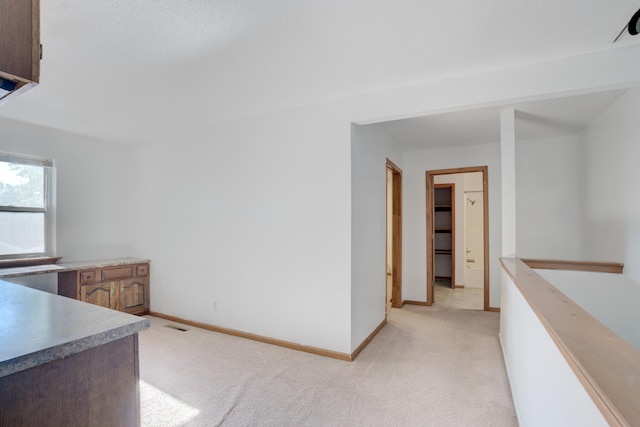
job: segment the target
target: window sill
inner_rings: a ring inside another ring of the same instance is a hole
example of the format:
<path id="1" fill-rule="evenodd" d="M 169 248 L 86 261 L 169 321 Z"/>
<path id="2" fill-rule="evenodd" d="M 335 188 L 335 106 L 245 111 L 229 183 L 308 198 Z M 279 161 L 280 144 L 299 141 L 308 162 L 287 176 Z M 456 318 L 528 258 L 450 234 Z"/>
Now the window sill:
<path id="1" fill-rule="evenodd" d="M 56 264 L 62 257 L 34 257 L 32 258 L 24 258 L 8 259 L 0 260 L 0 268 L 5 268 L 22 267 L 42 265 L 52 264 Z"/>

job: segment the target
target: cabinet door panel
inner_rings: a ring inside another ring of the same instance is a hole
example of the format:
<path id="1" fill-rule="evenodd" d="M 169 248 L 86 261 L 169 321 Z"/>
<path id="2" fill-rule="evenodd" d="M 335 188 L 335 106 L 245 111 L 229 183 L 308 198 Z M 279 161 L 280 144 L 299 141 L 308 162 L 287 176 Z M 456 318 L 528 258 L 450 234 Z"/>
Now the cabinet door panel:
<path id="1" fill-rule="evenodd" d="M 149 278 L 137 278 L 135 279 L 129 279 L 121 282 L 120 291 L 120 310 L 131 312 L 139 311 L 142 309 L 148 309 L 149 293 Z"/>
<path id="2" fill-rule="evenodd" d="M 80 297 L 81 301 L 108 308 L 115 308 L 116 304 L 115 295 L 115 282 L 110 282 L 106 283 L 89 285 L 82 285 L 80 288 Z"/>

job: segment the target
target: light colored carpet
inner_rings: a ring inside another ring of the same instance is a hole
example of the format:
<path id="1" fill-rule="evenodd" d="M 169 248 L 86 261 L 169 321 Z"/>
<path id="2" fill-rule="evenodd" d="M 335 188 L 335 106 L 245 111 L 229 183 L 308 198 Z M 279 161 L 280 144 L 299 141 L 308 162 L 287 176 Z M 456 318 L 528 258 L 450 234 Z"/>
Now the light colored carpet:
<path id="1" fill-rule="evenodd" d="M 345 362 L 186 326 L 150 316 L 151 328 L 140 333 L 141 407 L 143 426 L 509 426 L 517 425 L 498 340 L 499 317 L 497 313 L 430 307 L 407 306 L 392 310 L 389 322 L 353 362 Z M 185 332 L 165 327 L 170 324 L 189 329 Z"/>
<path id="2" fill-rule="evenodd" d="M 434 286 L 434 305 L 440 307 L 466 309 L 477 310 L 483 310 L 484 306 L 484 289 L 480 288 L 471 288 L 469 287 L 452 289 L 448 282 L 435 281 Z"/>

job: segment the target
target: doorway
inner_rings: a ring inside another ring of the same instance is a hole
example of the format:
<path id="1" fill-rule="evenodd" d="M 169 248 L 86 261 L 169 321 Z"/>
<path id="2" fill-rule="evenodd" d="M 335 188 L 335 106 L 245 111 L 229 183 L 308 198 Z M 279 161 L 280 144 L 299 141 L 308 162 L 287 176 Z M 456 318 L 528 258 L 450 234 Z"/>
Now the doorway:
<path id="1" fill-rule="evenodd" d="M 455 276 L 455 227 L 456 223 L 455 219 L 456 215 L 455 208 L 455 183 L 434 183 L 434 209 L 433 214 L 434 222 L 433 226 L 434 230 L 434 261 L 433 265 L 434 279 L 437 283 L 447 284 L 451 288 L 455 288 L 456 279 Z"/>
<path id="2" fill-rule="evenodd" d="M 427 229 L 427 305 L 433 305 L 436 299 L 436 289 L 441 299 L 447 299 L 447 306 L 455 306 L 460 302 L 459 308 L 482 309 L 489 312 L 489 256 L 488 209 L 488 168 L 484 166 L 426 171 Z M 456 257 L 459 261 L 458 266 L 459 273 L 456 277 Z M 456 239 L 456 223 L 459 235 Z"/>
<path id="3" fill-rule="evenodd" d="M 402 171 L 394 163 L 387 159 L 386 166 L 386 237 L 386 275 L 385 310 L 386 318 L 388 318 L 391 307 L 398 308 L 402 307 L 402 205 Z"/>

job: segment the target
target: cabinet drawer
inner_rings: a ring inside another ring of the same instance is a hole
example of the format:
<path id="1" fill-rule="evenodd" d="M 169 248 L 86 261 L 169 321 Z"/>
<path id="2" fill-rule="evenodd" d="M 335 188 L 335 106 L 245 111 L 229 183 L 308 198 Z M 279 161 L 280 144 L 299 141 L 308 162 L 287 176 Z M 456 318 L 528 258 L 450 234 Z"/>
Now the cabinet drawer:
<path id="1" fill-rule="evenodd" d="M 126 267 L 115 268 L 109 269 L 103 269 L 101 272 L 101 281 L 106 281 L 113 280 L 130 278 L 134 276 L 134 266 L 128 266 Z"/>
<path id="2" fill-rule="evenodd" d="M 147 276 L 149 273 L 149 267 L 146 263 L 145 265 L 137 265 L 136 268 L 136 276 Z"/>
<path id="3" fill-rule="evenodd" d="M 80 272 L 80 281 L 82 284 L 95 282 L 97 277 L 95 269 L 91 271 L 84 271 Z"/>

